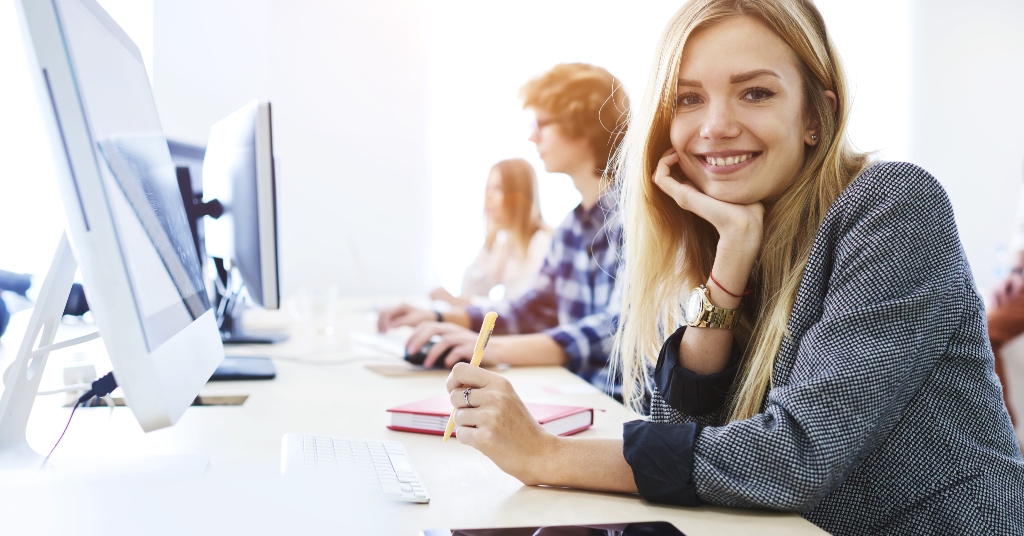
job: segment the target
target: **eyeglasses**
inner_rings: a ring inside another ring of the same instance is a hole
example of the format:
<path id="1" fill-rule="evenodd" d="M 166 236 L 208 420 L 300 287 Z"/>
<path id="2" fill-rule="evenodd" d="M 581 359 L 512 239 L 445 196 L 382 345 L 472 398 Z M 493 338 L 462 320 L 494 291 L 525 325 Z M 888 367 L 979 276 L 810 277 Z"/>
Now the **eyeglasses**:
<path id="1" fill-rule="evenodd" d="M 532 122 L 531 127 L 531 132 L 538 132 L 545 127 L 550 125 L 559 123 L 561 121 L 559 119 L 551 118 L 537 118 Z"/>

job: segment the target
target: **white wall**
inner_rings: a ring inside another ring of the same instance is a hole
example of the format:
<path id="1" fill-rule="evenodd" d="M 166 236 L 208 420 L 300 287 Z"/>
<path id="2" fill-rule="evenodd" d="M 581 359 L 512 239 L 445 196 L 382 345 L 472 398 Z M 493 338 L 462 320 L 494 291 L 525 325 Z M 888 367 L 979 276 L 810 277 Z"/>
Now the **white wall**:
<path id="1" fill-rule="evenodd" d="M 1 0 L 0 5 L 0 269 L 37 274 L 45 274 L 64 228 L 64 213 L 57 186 L 51 151 L 29 67 L 24 46 L 32 46 L 21 33 L 13 0 Z M 148 0 L 99 0 L 101 4 L 138 45 L 148 68 L 152 65 L 152 2 Z"/>
<path id="2" fill-rule="evenodd" d="M 1002 267 L 999 251 L 1009 243 L 1009 230 L 1017 204 L 1024 170 L 1024 102 L 1019 96 L 1024 85 L 1024 3 L 1014 0 L 979 0 L 968 3 L 952 0 L 915 0 L 913 4 L 913 42 L 911 159 L 932 173 L 947 189 L 955 211 L 962 241 L 979 287 L 986 288 L 993 284 Z"/>
<path id="3" fill-rule="evenodd" d="M 279 190 L 280 255 L 283 290 L 286 295 L 302 287 L 318 290 L 336 282 L 344 295 L 410 294 L 425 289 L 426 258 L 429 248 L 426 158 L 428 43 L 423 5 L 417 0 L 325 2 L 269 0 L 156 0 L 154 11 L 154 80 L 157 103 L 167 136 L 204 144 L 210 125 L 254 97 L 272 101 Z"/>

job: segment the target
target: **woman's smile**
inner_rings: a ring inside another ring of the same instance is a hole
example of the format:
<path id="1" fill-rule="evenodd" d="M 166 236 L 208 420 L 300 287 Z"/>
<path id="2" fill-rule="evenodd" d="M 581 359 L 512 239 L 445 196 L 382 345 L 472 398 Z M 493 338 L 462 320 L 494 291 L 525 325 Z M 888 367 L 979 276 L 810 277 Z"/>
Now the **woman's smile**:
<path id="1" fill-rule="evenodd" d="M 745 168 L 753 164 L 763 153 L 759 151 L 713 151 L 694 155 L 703 168 L 708 171 L 715 174 L 729 174 Z"/>

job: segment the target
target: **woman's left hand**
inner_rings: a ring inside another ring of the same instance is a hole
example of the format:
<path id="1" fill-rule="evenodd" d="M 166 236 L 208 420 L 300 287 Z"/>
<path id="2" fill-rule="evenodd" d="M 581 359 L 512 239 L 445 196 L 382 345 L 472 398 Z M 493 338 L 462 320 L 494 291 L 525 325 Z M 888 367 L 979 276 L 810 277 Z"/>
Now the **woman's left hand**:
<path id="1" fill-rule="evenodd" d="M 451 403 L 456 407 L 455 422 L 457 426 L 457 439 L 462 443 L 476 448 L 493 461 L 504 471 L 527 485 L 542 484 L 543 464 L 538 462 L 545 453 L 552 452 L 559 438 L 545 431 L 532 416 L 507 379 L 495 373 L 464 363 L 457 363 L 449 375 L 446 386 L 450 394 Z M 469 387 L 468 401 L 473 407 L 467 407 L 465 391 Z"/>
<path id="2" fill-rule="evenodd" d="M 676 178 L 672 173 L 673 165 L 678 169 L 679 155 L 674 149 L 669 149 L 660 160 L 653 179 L 658 188 L 671 197 L 678 206 L 693 213 L 712 224 L 720 234 L 720 240 L 740 249 L 752 251 L 755 255 L 761 244 L 764 213 L 764 206 L 760 203 L 742 205 L 725 202 L 711 197 L 701 191 L 686 177 Z"/>

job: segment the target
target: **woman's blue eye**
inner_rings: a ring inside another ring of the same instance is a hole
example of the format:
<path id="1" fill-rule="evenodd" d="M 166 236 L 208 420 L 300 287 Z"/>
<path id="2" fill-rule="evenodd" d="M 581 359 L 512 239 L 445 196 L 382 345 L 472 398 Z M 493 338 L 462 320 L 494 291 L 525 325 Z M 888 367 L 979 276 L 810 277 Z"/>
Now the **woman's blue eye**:
<path id="1" fill-rule="evenodd" d="M 764 88 L 756 87 L 747 90 L 744 96 L 747 100 L 755 102 L 760 102 L 768 99 L 774 96 L 776 93 Z"/>
<path id="2" fill-rule="evenodd" d="M 691 93 L 677 96 L 676 103 L 677 107 L 688 107 L 697 105 L 702 102 L 700 96 Z"/>

